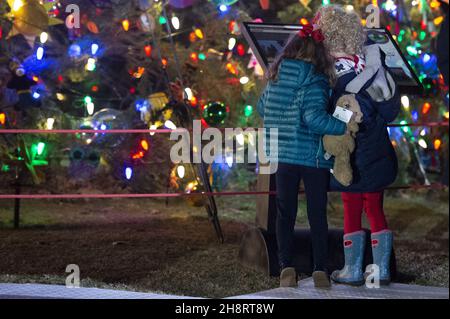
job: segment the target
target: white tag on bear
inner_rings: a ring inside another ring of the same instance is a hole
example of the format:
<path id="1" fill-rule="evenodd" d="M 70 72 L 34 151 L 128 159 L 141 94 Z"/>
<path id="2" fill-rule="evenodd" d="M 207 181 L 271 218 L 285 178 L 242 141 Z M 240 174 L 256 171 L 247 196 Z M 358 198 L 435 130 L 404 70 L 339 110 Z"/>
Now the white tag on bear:
<path id="1" fill-rule="evenodd" d="M 336 106 L 336 108 L 333 114 L 333 118 L 334 117 L 337 119 L 346 123 L 349 123 L 353 115 L 353 112 L 340 106 Z"/>

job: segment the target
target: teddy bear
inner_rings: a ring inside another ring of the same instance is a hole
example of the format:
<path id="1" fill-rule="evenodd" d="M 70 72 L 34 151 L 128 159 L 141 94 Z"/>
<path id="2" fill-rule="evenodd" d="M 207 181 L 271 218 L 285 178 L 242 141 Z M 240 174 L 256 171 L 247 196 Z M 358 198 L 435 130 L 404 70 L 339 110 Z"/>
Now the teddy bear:
<path id="1" fill-rule="evenodd" d="M 359 125 L 362 121 L 363 115 L 359 104 L 354 94 L 347 94 L 349 95 L 344 95 L 338 99 L 336 105 L 340 106 L 353 112 L 353 116 L 347 126 L 347 132 L 343 135 L 338 136 L 326 135 L 323 138 L 323 143 L 325 151 L 325 158 L 330 159 L 333 155 L 335 158 L 333 170 L 333 174 L 338 182 L 344 186 L 350 186 L 353 180 L 353 173 L 350 161 L 350 157 L 355 148 L 355 140 L 356 134 L 359 130 Z"/>

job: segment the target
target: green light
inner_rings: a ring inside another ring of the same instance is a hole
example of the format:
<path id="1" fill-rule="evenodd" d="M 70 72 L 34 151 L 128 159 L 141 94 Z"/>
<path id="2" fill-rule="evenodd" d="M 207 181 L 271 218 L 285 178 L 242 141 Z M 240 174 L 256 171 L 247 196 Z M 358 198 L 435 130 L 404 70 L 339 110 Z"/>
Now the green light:
<path id="1" fill-rule="evenodd" d="M 7 172 L 11 169 L 10 168 L 8 165 L 4 164 L 3 164 L 1 168 L 1 172 Z"/>
<path id="2" fill-rule="evenodd" d="M 412 56 L 417 56 L 418 53 L 417 49 L 413 46 L 407 46 L 406 51 L 407 49 L 408 54 Z"/>
<path id="3" fill-rule="evenodd" d="M 330 0 L 323 0 L 322 3 L 324 6 L 327 5 L 328 5 L 330 4 Z"/>
<path id="4" fill-rule="evenodd" d="M 90 96 L 86 96 L 84 99 L 84 101 L 87 105 L 88 104 L 92 103 L 92 98 Z"/>
<path id="5" fill-rule="evenodd" d="M 165 24 L 167 23 L 167 22 L 166 18 L 164 16 L 160 16 L 159 19 L 159 24 L 162 24 L 160 25 Z"/>
<path id="6" fill-rule="evenodd" d="M 426 37 L 426 32 L 425 31 L 421 31 L 419 35 L 419 38 L 422 42 Z"/>
<path id="7" fill-rule="evenodd" d="M 37 145 L 37 155 L 39 156 L 43 154 L 46 144 L 42 142 L 39 142 Z"/>
<path id="8" fill-rule="evenodd" d="M 206 59 L 206 55 L 204 53 L 200 53 L 198 56 L 199 60 L 205 60 Z"/>
<path id="9" fill-rule="evenodd" d="M 402 126 L 402 128 L 403 132 L 408 133 L 409 129 L 410 128 L 406 126 Z M 406 120 L 402 120 L 400 123 L 401 125 L 405 125 L 407 124 Z"/>
<path id="10" fill-rule="evenodd" d="M 247 117 L 251 116 L 253 112 L 253 106 L 249 105 L 246 105 L 244 111 L 244 115 Z"/>

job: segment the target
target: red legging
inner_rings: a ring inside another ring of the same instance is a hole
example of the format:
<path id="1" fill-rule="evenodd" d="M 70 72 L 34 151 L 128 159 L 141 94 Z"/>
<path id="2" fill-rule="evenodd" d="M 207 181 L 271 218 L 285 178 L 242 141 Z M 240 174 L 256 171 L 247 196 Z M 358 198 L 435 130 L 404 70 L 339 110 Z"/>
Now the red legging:
<path id="1" fill-rule="evenodd" d="M 383 208 L 383 200 L 384 194 L 382 190 L 381 192 L 357 193 L 342 193 L 342 197 L 344 208 L 344 230 L 345 234 L 351 233 L 362 230 L 362 213 L 364 209 L 369 221 L 372 234 L 388 228 Z"/>

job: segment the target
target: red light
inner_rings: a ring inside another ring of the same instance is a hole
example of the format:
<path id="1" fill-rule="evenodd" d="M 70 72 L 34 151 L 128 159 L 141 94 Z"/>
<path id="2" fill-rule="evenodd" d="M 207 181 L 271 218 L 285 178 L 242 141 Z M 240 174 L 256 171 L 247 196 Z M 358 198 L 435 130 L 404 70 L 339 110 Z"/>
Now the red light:
<path id="1" fill-rule="evenodd" d="M 198 99 L 194 96 L 190 101 L 191 106 L 194 107 L 198 104 Z"/>
<path id="2" fill-rule="evenodd" d="M 168 60 L 165 58 L 163 58 L 161 62 L 162 62 L 163 67 L 167 67 L 168 63 Z"/>
<path id="3" fill-rule="evenodd" d="M 129 91 L 130 91 L 131 94 L 135 94 L 136 92 L 136 88 L 135 87 L 131 87 Z"/>
<path id="4" fill-rule="evenodd" d="M 144 49 L 145 51 L 146 56 L 149 57 L 151 56 L 152 51 L 152 47 L 150 45 L 146 45 Z"/>
<path id="5" fill-rule="evenodd" d="M 245 54 L 245 48 L 243 44 L 239 44 L 237 47 L 237 52 L 239 56 L 244 56 Z"/>
<path id="6" fill-rule="evenodd" d="M 422 113 L 424 114 L 427 114 L 431 108 L 431 104 L 427 102 L 425 103 L 424 104 L 422 109 Z"/>
<path id="7" fill-rule="evenodd" d="M 93 91 L 91 92 L 98 92 L 99 91 L 99 87 L 97 85 L 93 85 L 95 86 L 92 86 L 91 90 Z"/>
<path id="8" fill-rule="evenodd" d="M 191 53 L 190 57 L 192 61 L 197 62 L 198 62 L 198 57 L 197 53 Z"/>

